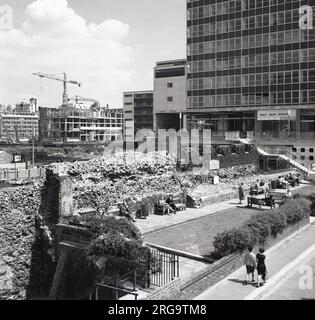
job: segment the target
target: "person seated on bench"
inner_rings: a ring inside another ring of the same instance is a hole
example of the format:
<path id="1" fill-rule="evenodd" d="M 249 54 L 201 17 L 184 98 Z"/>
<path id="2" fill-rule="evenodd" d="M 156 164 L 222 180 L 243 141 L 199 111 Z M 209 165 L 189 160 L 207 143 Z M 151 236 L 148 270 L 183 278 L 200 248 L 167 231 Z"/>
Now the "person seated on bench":
<path id="1" fill-rule="evenodd" d="M 177 210 L 178 212 L 178 209 L 176 205 L 175 204 L 174 199 L 172 195 L 169 195 L 167 199 L 166 198 L 166 203 L 174 210 L 175 214 Z"/>
<path id="2" fill-rule="evenodd" d="M 157 205 L 157 213 L 161 212 L 162 216 L 163 215 L 165 214 L 170 215 L 170 213 L 175 213 L 174 209 L 172 209 L 170 205 L 164 201 L 163 200 L 159 200 L 156 205 Z"/>
<path id="3" fill-rule="evenodd" d="M 292 198 L 292 193 L 290 189 L 288 189 L 286 194 L 286 198 Z"/>
<path id="4" fill-rule="evenodd" d="M 287 187 L 288 182 L 286 181 L 284 177 L 280 177 L 279 181 L 280 183 L 280 189 L 286 189 Z"/>
<path id="5" fill-rule="evenodd" d="M 128 221 L 131 221 L 136 222 L 136 221 L 133 216 L 127 205 L 126 201 L 123 201 L 122 203 L 118 205 L 120 214 L 120 216 L 122 216 L 126 218 L 127 218 Z"/>

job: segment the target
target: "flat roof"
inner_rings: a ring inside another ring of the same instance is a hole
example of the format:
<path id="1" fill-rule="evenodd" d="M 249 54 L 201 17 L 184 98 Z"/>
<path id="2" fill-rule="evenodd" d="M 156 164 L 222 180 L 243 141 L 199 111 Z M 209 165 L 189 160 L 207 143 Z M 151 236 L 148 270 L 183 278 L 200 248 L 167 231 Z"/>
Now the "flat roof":
<path id="1" fill-rule="evenodd" d="M 135 91 L 129 91 L 123 92 L 124 96 L 126 94 L 135 94 L 148 93 L 152 93 L 154 92 L 153 88 L 152 90 Z"/>

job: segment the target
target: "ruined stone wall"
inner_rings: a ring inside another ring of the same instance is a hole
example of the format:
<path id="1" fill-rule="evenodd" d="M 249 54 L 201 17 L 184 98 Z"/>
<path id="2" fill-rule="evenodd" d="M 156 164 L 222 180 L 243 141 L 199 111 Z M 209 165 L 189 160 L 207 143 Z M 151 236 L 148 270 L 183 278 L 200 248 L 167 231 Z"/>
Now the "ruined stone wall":
<path id="1" fill-rule="evenodd" d="M 46 181 L 32 185 L 2 189 L 0 191 L 0 238 L 1 242 L 0 249 L 1 272 L 0 281 L 0 299 L 15 299 L 42 298 L 48 296 L 50 286 L 53 276 L 55 267 L 56 229 L 56 224 L 67 215 L 72 214 L 72 196 L 70 184 L 65 177 L 61 177 L 53 171 L 47 171 L 47 177 Z"/>

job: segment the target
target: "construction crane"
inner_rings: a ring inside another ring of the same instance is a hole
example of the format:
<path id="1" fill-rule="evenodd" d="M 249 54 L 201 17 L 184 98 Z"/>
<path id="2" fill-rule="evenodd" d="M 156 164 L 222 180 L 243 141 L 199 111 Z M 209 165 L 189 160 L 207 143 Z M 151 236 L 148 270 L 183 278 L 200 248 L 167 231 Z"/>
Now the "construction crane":
<path id="1" fill-rule="evenodd" d="M 67 84 L 71 84 L 78 85 L 78 87 L 81 87 L 81 83 L 77 81 L 67 79 L 67 75 L 66 73 L 56 74 L 50 75 L 52 74 L 47 74 L 38 72 L 32 74 L 35 75 L 41 78 L 46 78 L 54 80 L 63 82 L 63 84 L 64 88 L 62 102 L 63 100 L 63 105 L 67 105 L 68 103 L 68 97 Z M 63 77 L 59 77 L 58 75 L 63 75 Z"/>

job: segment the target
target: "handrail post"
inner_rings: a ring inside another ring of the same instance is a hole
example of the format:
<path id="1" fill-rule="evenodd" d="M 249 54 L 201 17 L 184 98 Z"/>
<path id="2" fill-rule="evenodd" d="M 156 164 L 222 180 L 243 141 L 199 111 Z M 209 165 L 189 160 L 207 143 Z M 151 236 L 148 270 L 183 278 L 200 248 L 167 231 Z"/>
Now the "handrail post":
<path id="1" fill-rule="evenodd" d="M 98 299 L 99 301 L 98 296 L 99 298 L 98 293 L 98 285 L 96 285 L 95 297 L 97 301 Z"/>
<path id="2" fill-rule="evenodd" d="M 134 276 L 133 287 L 133 291 L 136 291 L 136 285 L 137 273 L 137 269 L 135 269 L 134 272 Z"/>
<path id="3" fill-rule="evenodd" d="M 116 289 L 118 289 L 118 281 L 119 277 L 117 276 L 115 280 L 115 285 Z M 115 300 L 118 300 L 118 291 L 119 290 L 115 290 Z"/>

